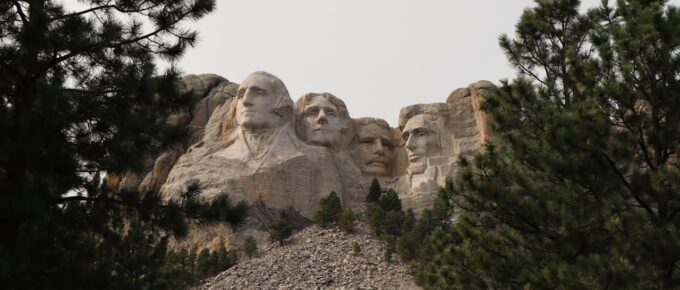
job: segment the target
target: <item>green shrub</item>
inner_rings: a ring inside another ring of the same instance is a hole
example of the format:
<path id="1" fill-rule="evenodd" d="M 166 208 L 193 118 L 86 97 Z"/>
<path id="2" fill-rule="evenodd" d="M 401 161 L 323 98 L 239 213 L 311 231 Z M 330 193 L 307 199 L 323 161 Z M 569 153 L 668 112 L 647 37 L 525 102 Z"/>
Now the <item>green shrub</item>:
<path id="1" fill-rule="evenodd" d="M 278 220 L 273 223 L 269 230 L 270 235 L 269 237 L 271 241 L 278 241 L 279 245 L 283 245 L 286 239 L 291 236 L 293 228 L 291 223 L 287 215 L 282 211 Z"/>
<path id="2" fill-rule="evenodd" d="M 402 209 L 402 205 L 400 200 L 397 194 L 394 190 L 390 188 L 385 194 L 381 195 L 378 201 L 379 204 L 382 209 L 387 212 L 387 211 L 394 210 L 398 211 Z"/>
<path id="3" fill-rule="evenodd" d="M 382 229 L 382 224 L 385 213 L 383 209 L 376 203 L 367 203 L 366 215 L 369 225 L 374 232 L 379 235 Z"/>
<path id="4" fill-rule="evenodd" d="M 352 245 L 352 250 L 354 255 L 358 255 L 360 253 L 361 249 L 361 248 L 358 242 L 356 241 L 354 241 Z"/>
<path id="5" fill-rule="evenodd" d="M 257 246 L 257 244 L 255 240 L 252 236 L 248 236 L 245 241 L 244 246 L 244 251 L 246 255 L 250 258 L 256 254 L 258 249 Z"/>
<path id="6" fill-rule="evenodd" d="M 328 225 L 332 223 L 337 223 L 339 219 L 342 209 L 340 199 L 334 191 L 329 194 L 329 196 L 320 200 L 317 209 L 315 213 L 315 222 L 322 227 L 326 227 Z"/>
<path id="7" fill-rule="evenodd" d="M 348 233 L 350 233 L 354 231 L 354 225 L 356 217 L 355 216 L 354 212 L 350 209 L 346 209 L 341 214 L 338 222 L 338 226 L 343 230 Z"/>
<path id="8" fill-rule="evenodd" d="M 378 201 L 381 195 L 382 190 L 380 185 L 377 179 L 373 177 L 371 184 L 369 188 L 369 191 L 366 197 L 366 201 L 367 203 L 376 202 Z"/>

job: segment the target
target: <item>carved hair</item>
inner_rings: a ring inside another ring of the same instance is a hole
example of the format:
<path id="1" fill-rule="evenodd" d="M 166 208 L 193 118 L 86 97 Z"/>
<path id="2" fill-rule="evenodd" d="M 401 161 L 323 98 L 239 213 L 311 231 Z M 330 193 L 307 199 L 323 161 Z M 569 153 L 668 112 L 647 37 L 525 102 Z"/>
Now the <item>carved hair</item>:
<path id="1" fill-rule="evenodd" d="M 388 136 L 390 140 L 391 146 L 395 146 L 399 143 L 395 137 L 392 129 L 386 121 L 382 119 L 370 117 L 363 117 L 361 118 L 353 119 L 353 123 L 355 128 L 355 132 L 359 132 L 359 128 L 373 124 L 385 130 L 388 132 Z M 356 133 L 353 142 L 356 143 L 358 137 Z"/>
<path id="2" fill-rule="evenodd" d="M 385 120 L 377 118 L 367 117 L 364 117 L 360 118 L 354 119 L 354 123 L 356 127 L 369 125 L 371 124 L 375 124 L 380 127 L 387 130 L 391 130 L 391 128 L 389 125 Z"/>
<path id="3" fill-rule="evenodd" d="M 448 105 L 444 103 L 434 103 L 430 104 L 418 104 L 409 106 L 402 108 L 400 113 L 399 120 L 399 126 L 402 131 L 404 127 L 408 120 L 415 116 L 423 114 L 443 119 L 446 127 L 449 127 L 451 121 L 450 119 L 451 111 Z"/>

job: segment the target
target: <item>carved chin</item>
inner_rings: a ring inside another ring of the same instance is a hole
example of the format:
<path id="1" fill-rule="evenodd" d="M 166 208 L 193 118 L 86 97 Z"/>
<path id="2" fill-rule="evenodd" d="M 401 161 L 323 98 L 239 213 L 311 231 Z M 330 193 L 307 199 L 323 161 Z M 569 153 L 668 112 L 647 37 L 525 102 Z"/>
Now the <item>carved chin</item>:
<path id="1" fill-rule="evenodd" d="M 260 120 L 253 118 L 245 118 L 236 123 L 240 126 L 247 129 L 258 129 L 263 128 L 267 126 L 267 122 L 262 120 Z"/>
<path id="2" fill-rule="evenodd" d="M 382 163 L 374 163 L 376 162 L 372 163 L 366 164 L 362 170 L 362 172 L 366 174 L 381 175 L 386 175 L 387 171 L 386 166 Z"/>
<path id="3" fill-rule="evenodd" d="M 313 133 L 308 135 L 308 138 L 307 142 L 315 145 L 328 147 L 333 146 L 336 142 L 337 144 L 337 138 L 335 138 L 326 133 L 317 132 L 313 132 Z"/>
<path id="4" fill-rule="evenodd" d="M 320 136 L 315 134 L 311 136 L 310 137 L 308 141 L 308 142 L 315 145 L 324 146 L 329 146 L 331 142 L 330 141 L 326 136 Z"/>
<path id="5" fill-rule="evenodd" d="M 417 163 L 413 163 L 409 164 L 408 171 L 412 174 L 419 174 L 423 173 L 426 169 L 427 168 L 427 164 L 423 162 L 419 162 Z"/>

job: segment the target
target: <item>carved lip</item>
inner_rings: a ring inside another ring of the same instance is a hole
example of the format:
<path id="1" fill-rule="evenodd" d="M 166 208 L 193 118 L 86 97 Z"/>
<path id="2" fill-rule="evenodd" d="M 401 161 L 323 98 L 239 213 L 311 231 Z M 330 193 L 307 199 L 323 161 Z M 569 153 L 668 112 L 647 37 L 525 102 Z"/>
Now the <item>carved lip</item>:
<path id="1" fill-rule="evenodd" d="M 312 132 L 324 132 L 327 130 L 322 128 L 317 128 L 312 130 L 314 131 Z"/>
<path id="2" fill-rule="evenodd" d="M 413 161 L 417 160 L 422 156 L 419 154 L 415 154 L 415 153 L 413 154 L 408 154 L 408 159 L 409 161 Z"/>
<path id="3" fill-rule="evenodd" d="M 383 161 L 377 160 L 371 160 L 367 162 L 366 165 L 372 166 L 376 166 L 385 167 L 386 165 Z"/>

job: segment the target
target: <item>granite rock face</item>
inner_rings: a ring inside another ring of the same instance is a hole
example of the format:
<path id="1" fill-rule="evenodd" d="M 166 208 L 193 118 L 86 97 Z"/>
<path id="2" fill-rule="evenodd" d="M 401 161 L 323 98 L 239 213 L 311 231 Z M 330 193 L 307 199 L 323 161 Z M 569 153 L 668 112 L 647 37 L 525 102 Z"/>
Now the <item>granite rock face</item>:
<path id="1" fill-rule="evenodd" d="M 193 133 L 190 143 L 194 143 L 201 138 L 205 131 L 206 122 L 215 108 L 219 106 L 235 94 L 237 85 L 220 76 L 213 74 L 204 74 L 196 75 L 190 74 L 185 76 L 177 82 L 177 87 L 180 93 L 191 93 L 196 103 L 191 111 L 182 111 L 171 115 L 164 121 L 168 124 L 175 125 L 183 124 L 189 126 Z M 107 185 L 111 188 L 117 190 L 129 190 L 138 188 L 144 190 L 158 190 L 161 186 L 178 157 L 186 151 L 186 146 L 179 146 L 169 149 L 152 151 L 145 161 L 145 167 L 142 172 L 126 172 L 119 174 L 108 174 Z"/>
<path id="2" fill-rule="evenodd" d="M 282 209 L 293 208 L 299 211 L 303 216 L 311 217 L 319 199 L 333 191 L 342 192 L 341 178 L 334 165 L 332 153 L 326 148 L 306 143 L 299 139 L 294 128 L 294 112 L 293 103 L 283 82 L 274 76 L 264 72 L 256 72 L 247 77 L 237 89 L 235 98 L 227 104 L 226 113 L 221 110 L 213 114 L 207 122 L 209 127 L 221 123 L 215 131 L 204 135 L 202 141 L 191 146 L 177 161 L 170 171 L 164 184 L 161 188 L 162 195 L 166 200 L 178 199 L 189 183 L 197 181 L 202 190 L 201 197 L 208 202 L 226 193 L 232 200 L 252 202 L 262 201 L 269 207 Z"/>
<path id="3" fill-rule="evenodd" d="M 351 118 L 344 101 L 329 93 L 308 93 L 293 102 L 282 80 L 265 72 L 257 72 L 250 75 L 238 85 L 216 75 L 190 75 L 183 78 L 179 88 L 192 91 L 198 101 L 193 111 L 180 113 L 169 118 L 167 122 L 179 122 L 190 125 L 193 131 L 192 138 L 188 144 L 160 152 L 149 158 L 147 171 L 140 175 L 111 178 L 118 186 L 139 187 L 143 189 L 159 189 L 165 200 L 177 199 L 189 183 L 198 182 L 202 189 L 201 197 L 208 201 L 226 193 L 233 200 L 260 204 L 269 211 L 287 209 L 311 220 L 319 200 L 333 191 L 337 192 L 346 206 L 354 207 L 363 204 L 372 177 L 378 179 L 384 188 L 395 188 L 406 207 L 414 209 L 418 213 L 432 205 L 438 188 L 450 177 L 454 177 L 458 171 L 457 158 L 478 152 L 489 135 L 487 116 L 480 105 L 494 87 L 492 83 L 485 81 L 476 82 L 466 88 L 456 89 L 441 103 L 411 105 L 399 111 L 399 126 L 393 129 L 384 120 L 373 118 Z"/>
<path id="4" fill-rule="evenodd" d="M 384 243 L 370 233 L 360 231 L 353 234 L 347 234 L 336 229 L 327 229 L 311 226 L 292 236 L 284 246 L 261 243 L 259 255 L 250 259 L 243 257 L 237 265 L 204 282 L 198 289 L 206 290 L 221 289 L 404 289 L 413 290 L 422 289 L 415 282 L 409 271 L 408 265 L 398 262 L 395 254 L 391 263 L 384 260 Z M 361 249 L 359 253 L 353 254 L 352 243 L 357 243 Z"/>

